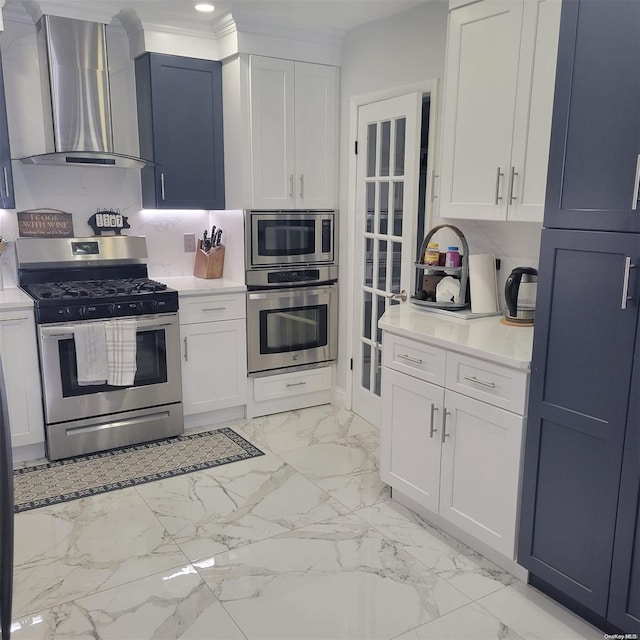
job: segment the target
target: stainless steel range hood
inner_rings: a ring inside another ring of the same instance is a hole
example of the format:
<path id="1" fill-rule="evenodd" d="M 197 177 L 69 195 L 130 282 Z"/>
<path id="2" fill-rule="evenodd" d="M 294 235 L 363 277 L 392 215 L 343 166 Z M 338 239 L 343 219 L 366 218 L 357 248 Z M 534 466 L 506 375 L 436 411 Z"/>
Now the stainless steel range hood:
<path id="1" fill-rule="evenodd" d="M 80 166 L 141 167 L 154 162 L 114 152 L 106 39 L 106 28 L 104 24 L 54 16 L 45 15 L 37 22 L 37 33 L 44 106 L 46 153 L 20 158 L 25 164 L 46 164 Z"/>

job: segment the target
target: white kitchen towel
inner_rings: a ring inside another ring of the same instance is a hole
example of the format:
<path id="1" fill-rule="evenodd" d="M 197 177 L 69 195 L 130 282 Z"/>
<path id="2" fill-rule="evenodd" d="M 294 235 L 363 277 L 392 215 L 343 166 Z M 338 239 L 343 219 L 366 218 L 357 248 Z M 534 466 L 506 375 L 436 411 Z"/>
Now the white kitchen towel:
<path id="1" fill-rule="evenodd" d="M 136 341 L 136 320 L 132 318 L 124 318 L 122 319 L 113 319 L 106 323 L 106 339 L 108 372 L 107 383 L 114 386 L 132 386 L 137 368 L 136 361 L 137 348 Z"/>
<path id="2" fill-rule="evenodd" d="M 77 368 L 77 381 L 80 386 L 102 384 L 106 383 L 108 374 L 106 336 L 105 322 L 88 322 L 74 326 L 73 330 Z"/>

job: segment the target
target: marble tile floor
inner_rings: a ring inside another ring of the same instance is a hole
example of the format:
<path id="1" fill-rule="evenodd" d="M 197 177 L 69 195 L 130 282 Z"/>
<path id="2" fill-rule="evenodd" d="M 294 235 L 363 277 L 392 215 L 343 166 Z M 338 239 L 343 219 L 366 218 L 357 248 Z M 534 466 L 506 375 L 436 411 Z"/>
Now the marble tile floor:
<path id="1" fill-rule="evenodd" d="M 535 590 L 528 587 L 460 543 L 432 527 L 389 499 L 389 490 L 379 480 L 377 466 L 378 431 L 350 412 L 329 405 L 228 424 L 267 454 L 262 457 L 16 515 L 16 532 L 13 640 L 129 639 L 254 640 L 393 640 L 542 640 L 601 639 L 603 634 Z"/>

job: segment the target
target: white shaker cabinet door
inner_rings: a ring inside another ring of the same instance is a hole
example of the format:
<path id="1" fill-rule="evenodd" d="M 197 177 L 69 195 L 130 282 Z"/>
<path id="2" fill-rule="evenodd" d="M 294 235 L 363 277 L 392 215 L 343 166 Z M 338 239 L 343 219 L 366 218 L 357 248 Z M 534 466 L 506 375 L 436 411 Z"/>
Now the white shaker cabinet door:
<path id="1" fill-rule="evenodd" d="M 441 429 L 444 390 L 440 387 L 385 367 L 382 378 L 383 413 L 382 417 L 380 473 L 383 481 L 431 511 L 438 513 L 440 477 Z"/>
<path id="2" fill-rule="evenodd" d="M 555 76 L 561 5 L 560 0 L 527 0 L 524 4 L 524 9 L 511 164 L 508 183 L 508 220 L 542 222 L 543 218 L 555 83 Z"/>
<path id="3" fill-rule="evenodd" d="M 250 97 L 252 196 L 252 207 L 269 209 L 294 208 L 296 190 L 296 173 L 294 161 L 294 84 L 294 62 L 280 59 L 250 56 Z"/>
<path id="4" fill-rule="evenodd" d="M 440 506 L 440 515 L 460 528 L 509 558 L 514 558 L 521 444 L 524 417 L 447 390 L 445 396 L 446 418 L 444 443 L 442 447 L 442 460 Z"/>
<path id="5" fill-rule="evenodd" d="M 295 197 L 298 208 L 307 209 L 331 209 L 335 207 L 335 189 L 336 179 L 338 126 L 337 119 L 337 68 L 316 64 L 295 62 Z"/>
<path id="6" fill-rule="evenodd" d="M 32 311 L 18 311 L 16 312 L 3 312 L 0 322 L 0 346 L 8 403 L 8 410 L 12 447 L 43 443 L 45 439 L 44 431 L 42 401 L 35 326 Z"/>
<path id="7" fill-rule="evenodd" d="M 485 0 L 450 11 L 443 108 L 440 191 L 440 216 L 445 217 L 496 220 L 506 220 L 512 139 L 523 7 L 523 3 L 512 0 Z"/>
<path id="8" fill-rule="evenodd" d="M 182 350 L 182 374 L 184 415 L 188 415 L 244 405 L 247 401 L 246 356 L 246 327 L 245 320 L 244 319 L 181 325 Z"/>

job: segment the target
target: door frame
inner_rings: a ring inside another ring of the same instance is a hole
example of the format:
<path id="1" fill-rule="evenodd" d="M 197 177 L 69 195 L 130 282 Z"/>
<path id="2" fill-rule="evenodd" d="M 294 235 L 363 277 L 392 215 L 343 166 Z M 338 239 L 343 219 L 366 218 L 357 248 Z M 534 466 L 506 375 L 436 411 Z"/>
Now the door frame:
<path id="1" fill-rule="evenodd" d="M 436 162 L 439 139 L 438 125 L 440 109 L 439 86 L 440 82 L 437 78 L 425 81 L 353 96 L 349 100 L 348 159 L 347 188 L 347 242 L 341 244 L 351 249 L 346 256 L 341 252 L 340 263 L 347 266 L 346 279 L 341 277 L 341 286 L 347 289 L 346 300 L 353 301 L 355 292 L 355 252 L 356 228 L 355 224 L 357 208 L 357 157 L 354 151 L 358 130 L 358 115 L 360 107 L 376 102 L 398 97 L 411 93 L 419 93 L 430 96 L 429 130 L 430 138 L 427 154 L 427 176 L 431 178 L 427 180 L 427 187 L 425 195 L 425 229 L 432 227 L 433 209 L 433 201 L 431 193 L 436 175 Z M 347 307 L 345 338 L 349 347 L 349 352 L 345 362 L 346 373 L 344 407 L 351 410 L 353 395 L 353 372 L 349 364 L 353 356 L 353 345 L 356 338 L 354 331 L 354 309 L 351 301 Z"/>

